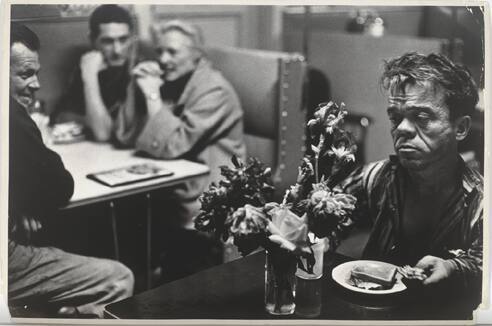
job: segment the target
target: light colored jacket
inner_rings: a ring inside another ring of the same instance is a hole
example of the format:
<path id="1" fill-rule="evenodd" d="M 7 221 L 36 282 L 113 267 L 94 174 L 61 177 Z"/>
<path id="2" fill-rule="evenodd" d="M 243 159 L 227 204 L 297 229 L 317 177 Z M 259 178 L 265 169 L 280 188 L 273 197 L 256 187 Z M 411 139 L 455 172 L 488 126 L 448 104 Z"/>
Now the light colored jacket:
<path id="1" fill-rule="evenodd" d="M 132 123 L 126 123 L 126 128 L 116 133 L 118 140 L 125 144 L 134 143 L 137 149 L 157 158 L 166 159 L 184 158 L 193 161 L 205 164 L 210 168 L 210 175 L 204 178 L 196 179 L 176 188 L 175 192 L 180 199 L 190 200 L 195 199 L 206 189 L 210 183 L 220 180 L 220 165 L 231 165 L 231 157 L 235 155 L 244 160 L 246 155 L 243 130 L 243 114 L 239 100 L 233 88 L 220 72 L 214 70 L 206 59 L 202 58 L 187 83 L 178 101 L 169 108 L 163 108 L 150 119 L 140 116 L 135 105 L 128 105 L 125 109 L 130 111 L 127 117 L 131 118 Z M 125 115 L 120 115 L 120 124 L 125 125 Z M 134 103 L 139 103 L 137 99 L 129 98 Z"/>

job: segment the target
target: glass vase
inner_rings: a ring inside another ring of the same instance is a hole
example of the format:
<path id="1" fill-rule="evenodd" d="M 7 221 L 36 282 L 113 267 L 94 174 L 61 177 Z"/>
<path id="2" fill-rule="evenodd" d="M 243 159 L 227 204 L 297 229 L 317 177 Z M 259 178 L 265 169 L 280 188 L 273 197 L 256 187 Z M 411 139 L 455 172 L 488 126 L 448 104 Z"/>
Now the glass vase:
<path id="1" fill-rule="evenodd" d="M 268 313 L 275 315 L 289 315 L 294 313 L 295 309 L 295 291 L 296 279 L 295 275 L 297 263 L 297 257 L 289 252 L 280 249 L 278 250 L 266 251 L 265 278 L 265 308 Z"/>
<path id="2" fill-rule="evenodd" d="M 323 266 L 324 262 L 323 260 L 325 251 L 328 249 L 328 238 L 313 238 L 312 242 L 313 244 L 311 247 L 313 253 L 314 259 L 314 264 L 310 264 L 309 259 L 305 257 L 300 257 L 300 265 L 297 269 L 296 274 L 297 277 L 308 280 L 317 279 L 321 278 L 323 275 Z M 299 267 L 302 266 L 303 268 Z"/>
<path id="3" fill-rule="evenodd" d="M 300 257 L 300 259 L 296 273 L 297 278 L 296 291 L 296 315 L 307 318 L 314 318 L 319 316 L 321 312 L 322 277 L 323 275 L 323 259 L 325 251 L 328 247 L 328 239 L 324 238 L 315 238 L 314 235 L 310 235 L 310 241 L 314 244 L 311 246 L 314 262 L 306 257 Z"/>

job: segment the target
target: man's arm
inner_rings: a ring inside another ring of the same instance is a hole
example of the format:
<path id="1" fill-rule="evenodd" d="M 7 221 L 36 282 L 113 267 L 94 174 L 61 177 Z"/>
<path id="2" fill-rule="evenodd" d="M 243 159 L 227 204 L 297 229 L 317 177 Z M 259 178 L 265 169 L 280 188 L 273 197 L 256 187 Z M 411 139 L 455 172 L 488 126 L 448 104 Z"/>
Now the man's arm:
<path id="1" fill-rule="evenodd" d="M 482 278 L 483 250 L 483 220 L 481 215 L 479 221 L 475 225 L 472 231 L 473 242 L 469 250 L 457 250 L 452 252 L 456 257 L 451 259 L 456 264 L 455 272 L 458 277 L 463 277 L 467 285 L 478 278 Z M 483 212 L 480 213 L 482 216 Z"/>
<path id="2" fill-rule="evenodd" d="M 461 284 L 466 288 L 470 288 L 478 285 L 481 281 L 482 276 L 483 254 L 483 212 L 481 208 L 477 213 L 479 217 L 472 227 L 471 238 L 472 236 L 472 243 L 469 249 L 465 250 L 461 249 L 448 250 L 452 258 L 447 259 L 431 256 L 426 256 L 419 261 L 416 266 L 425 270 L 429 273 L 428 279 L 424 280 L 424 284 L 429 284 L 436 283 L 448 278 L 452 278 L 457 280 L 456 284 Z"/>
<path id="3" fill-rule="evenodd" d="M 362 166 L 357 167 L 346 179 L 341 182 L 340 186 L 344 192 L 352 195 L 357 198 L 356 207 L 352 215 L 352 219 L 358 224 L 371 224 L 371 219 L 370 194 L 373 188 L 377 177 L 384 167 L 385 161 L 378 161 Z"/>
<path id="4" fill-rule="evenodd" d="M 80 64 L 86 108 L 85 120 L 86 124 L 91 130 L 94 136 L 97 141 L 108 141 L 111 136 L 113 128 L 113 121 L 103 101 L 100 89 L 98 74 L 105 66 L 103 57 L 101 53 L 97 51 L 91 51 L 82 56 Z"/>
<path id="5" fill-rule="evenodd" d="M 9 214 L 40 217 L 66 204 L 72 195 L 74 187 L 72 176 L 65 168 L 59 156 L 44 145 L 39 131 L 24 109 L 18 105 L 11 105 L 9 118 L 10 122 L 9 171 Z"/>

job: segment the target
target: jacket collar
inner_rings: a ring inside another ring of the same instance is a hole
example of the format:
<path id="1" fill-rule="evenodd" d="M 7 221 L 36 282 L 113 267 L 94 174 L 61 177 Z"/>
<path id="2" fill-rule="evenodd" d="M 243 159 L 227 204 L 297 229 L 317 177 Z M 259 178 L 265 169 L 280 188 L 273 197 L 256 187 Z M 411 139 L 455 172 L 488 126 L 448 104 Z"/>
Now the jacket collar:
<path id="1" fill-rule="evenodd" d="M 482 178 L 479 173 L 469 167 L 459 155 L 458 174 L 462 179 L 462 186 L 456 194 L 450 199 L 449 203 L 444 209 L 441 220 L 436 227 L 434 235 L 430 244 L 432 248 L 438 248 L 440 243 L 445 239 L 448 233 L 452 231 L 455 225 L 465 217 L 465 212 L 468 208 L 468 204 L 473 201 L 476 195 L 482 194 Z M 392 181 L 388 188 L 389 193 L 399 192 L 397 196 L 392 196 L 393 201 L 397 200 L 403 202 L 402 194 L 405 192 L 404 178 L 402 176 L 405 170 L 401 165 L 396 155 L 390 155 Z M 394 211 L 393 222 L 397 228 L 400 224 L 400 220 L 399 212 Z"/>
<path id="2" fill-rule="evenodd" d="M 184 105 L 187 100 L 189 99 L 189 95 L 197 85 L 200 78 L 204 71 L 210 69 L 210 63 L 206 58 L 202 57 L 199 61 L 196 67 L 188 81 L 177 103 L 177 105 Z"/>
<path id="3" fill-rule="evenodd" d="M 459 175 L 461 175 L 462 181 L 462 186 L 465 196 L 467 196 L 472 193 L 476 189 L 481 192 L 483 187 L 483 180 L 479 173 L 471 169 L 463 160 L 461 156 L 458 156 L 458 163 Z M 401 165 L 397 156 L 393 154 L 389 156 L 389 160 L 391 164 L 391 170 L 396 172 L 397 171 L 403 171 L 405 168 Z"/>

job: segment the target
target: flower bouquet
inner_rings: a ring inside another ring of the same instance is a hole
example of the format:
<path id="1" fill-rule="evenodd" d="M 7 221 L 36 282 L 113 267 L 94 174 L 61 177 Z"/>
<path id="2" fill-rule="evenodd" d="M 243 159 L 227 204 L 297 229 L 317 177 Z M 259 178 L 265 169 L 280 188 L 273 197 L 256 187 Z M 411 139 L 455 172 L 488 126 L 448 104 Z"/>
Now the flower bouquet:
<path id="1" fill-rule="evenodd" d="M 294 291 L 296 271 L 305 276 L 321 277 L 323 255 L 326 242 L 328 250 L 334 250 L 344 232 L 352 223 L 350 216 L 355 207 L 356 198 L 351 195 L 343 193 L 336 185 L 351 172 L 354 166 L 356 146 L 350 134 L 342 128 L 343 118 L 347 113 L 343 103 L 339 106 L 332 102 L 320 104 L 312 119 L 307 123 L 310 136 L 310 151 L 306 153 L 300 165 L 296 184 L 291 186 L 286 192 L 281 203 L 272 202 L 274 188 L 271 179 L 271 169 L 252 157 L 246 164 L 234 157 L 232 158 L 233 168 L 221 166 L 221 174 L 225 177 L 217 185 L 213 183 L 200 199 L 202 205 L 200 214 L 194 219 L 197 230 L 211 232 L 225 241 L 232 241 L 244 256 L 262 246 L 267 252 L 265 292 L 265 309 L 273 314 L 289 314 L 294 312 Z"/>

